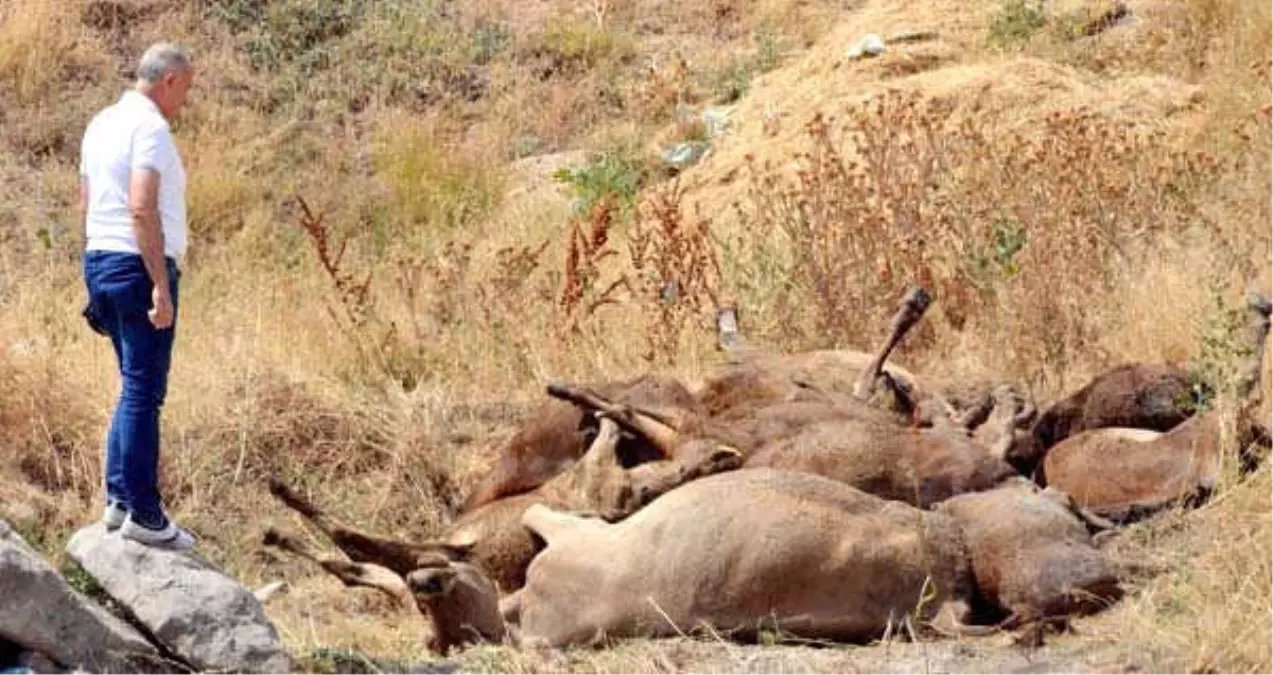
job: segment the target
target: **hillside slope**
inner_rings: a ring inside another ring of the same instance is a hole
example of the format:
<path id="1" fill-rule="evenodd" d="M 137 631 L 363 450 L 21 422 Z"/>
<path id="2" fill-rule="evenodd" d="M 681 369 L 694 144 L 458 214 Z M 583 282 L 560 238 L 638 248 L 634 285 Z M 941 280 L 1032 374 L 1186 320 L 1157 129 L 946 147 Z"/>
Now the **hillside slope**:
<path id="1" fill-rule="evenodd" d="M 249 585 L 285 578 L 293 590 L 267 607 L 291 648 L 321 670 L 335 648 L 403 661 L 425 659 L 424 621 L 257 545 L 264 527 L 296 525 L 266 494 L 264 478 L 274 472 L 319 495 L 344 519 L 392 536 L 425 537 L 446 521 L 550 379 L 591 379 L 658 369 L 690 378 L 717 360 L 709 316 L 718 302 L 737 300 L 749 338 L 779 349 L 873 344 L 903 286 L 919 279 L 935 290 L 934 310 L 902 350 L 908 368 L 953 378 L 1015 378 L 1043 405 L 1122 361 L 1179 361 L 1210 377 L 1228 374 L 1237 351 L 1231 318 L 1244 290 L 1271 288 L 1270 4 L 1257 0 L 1129 0 L 1130 17 L 1102 24 L 1115 2 L 984 0 L 741 0 L 566 3 L 553 0 L 200 0 L 13 0 L 0 5 L 0 513 L 59 564 L 69 535 L 100 512 L 101 446 L 118 382 L 109 348 L 82 325 L 75 171 L 79 133 L 92 112 L 118 97 L 143 46 L 162 37 L 191 45 L 200 71 L 192 106 L 176 128 L 189 173 L 192 238 L 170 394 L 164 413 L 163 489 L 174 515 L 200 533 L 203 554 Z M 1113 549 L 1134 568 L 1134 593 L 1115 610 L 1083 621 L 1037 656 L 1020 656 L 1000 640 L 817 650 L 801 647 L 741 648 L 708 640 L 645 642 L 555 656 L 486 648 L 463 655 L 463 666 L 494 671 L 879 670 L 959 669 L 1269 671 L 1272 536 L 1269 467 L 1240 482 L 1228 475 L 1215 501 L 1199 511 L 1169 515 L 1124 533 Z M 674 177 L 657 155 L 676 142 L 706 142 L 711 152 Z M 349 244 L 338 270 L 318 264 L 319 233 Z M 870 31 L 887 41 L 879 58 L 848 59 L 847 48 Z M 728 113 L 728 129 L 713 137 L 700 121 L 704 110 Z M 297 196 L 323 217 L 305 229 Z M 339 292 L 368 279 L 365 296 Z"/>

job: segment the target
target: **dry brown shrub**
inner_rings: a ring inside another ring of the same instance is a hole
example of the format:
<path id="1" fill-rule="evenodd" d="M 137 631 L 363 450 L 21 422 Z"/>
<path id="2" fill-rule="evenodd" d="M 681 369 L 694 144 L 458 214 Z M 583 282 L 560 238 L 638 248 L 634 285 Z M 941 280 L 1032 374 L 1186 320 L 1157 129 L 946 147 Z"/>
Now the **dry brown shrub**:
<path id="1" fill-rule="evenodd" d="M 1103 321 L 1087 309 L 1092 301 L 1114 290 L 1120 271 L 1135 265 L 1165 237 L 1181 237 L 1209 221 L 1196 196 L 1211 189 L 1220 167 L 1212 156 L 1176 148 L 1162 130 L 1104 118 L 1085 108 L 1051 114 L 1039 130 L 990 128 L 973 117 L 955 118 L 949 105 L 916 93 L 888 92 L 850 110 L 842 124 L 816 116 L 807 129 L 811 150 L 797 154 L 798 170 L 790 177 L 776 165 L 752 165 L 747 195 L 737 206 L 742 229 L 760 242 L 777 241 L 788 249 L 778 265 L 797 285 L 792 297 L 813 318 L 811 343 L 867 345 L 888 311 L 895 288 L 917 282 L 937 290 L 940 313 L 950 329 L 1000 327 L 984 339 L 1011 339 L 1015 348 L 1005 369 L 1032 378 L 1067 368 L 1074 358 L 1093 349 Z M 776 274 L 735 266 L 733 279 L 747 293 L 749 278 Z M 906 343 L 910 352 L 933 345 L 933 328 Z"/>
<path id="2" fill-rule="evenodd" d="M 611 231 L 615 226 L 619 211 L 611 198 L 602 198 L 596 203 L 585 217 L 572 219 L 566 229 L 567 243 L 557 307 L 560 318 L 556 325 L 562 336 L 577 335 L 582 332 L 586 321 L 602 307 L 619 301 L 619 291 L 629 282 L 624 275 L 611 273 L 603 263 L 619 253 L 611 244 Z"/>
<path id="3" fill-rule="evenodd" d="M 645 326 L 647 351 L 645 357 L 648 362 L 658 360 L 667 365 L 674 364 L 678 356 L 683 332 L 697 321 L 701 325 L 719 305 L 720 268 L 709 220 L 696 212 L 691 218 L 682 212 L 683 190 L 676 181 L 667 186 L 660 188 L 639 204 L 628 238 L 629 259 L 633 300 L 641 308 Z"/>
<path id="4" fill-rule="evenodd" d="M 391 443 L 390 432 L 375 413 L 352 402 L 333 401 L 316 393 L 303 383 L 294 381 L 274 370 L 242 376 L 228 395 L 221 418 L 231 423 L 191 429 L 188 443 L 214 449 L 215 459 L 194 473 L 209 481 L 222 484 L 262 483 L 271 474 L 306 476 L 306 481 L 335 476 L 351 477 L 373 471 L 382 464 Z M 171 477 L 175 486 L 183 481 L 175 475 Z"/>
<path id="5" fill-rule="evenodd" d="M 70 494 L 82 505 L 88 505 L 101 491 L 104 435 L 99 433 L 101 421 L 85 397 L 57 372 L 55 360 L 39 358 L 15 358 L 6 353 L 10 347 L 0 340 L 0 425 L 0 465 L 4 473 L 20 477 L 32 486 L 48 492 Z"/>

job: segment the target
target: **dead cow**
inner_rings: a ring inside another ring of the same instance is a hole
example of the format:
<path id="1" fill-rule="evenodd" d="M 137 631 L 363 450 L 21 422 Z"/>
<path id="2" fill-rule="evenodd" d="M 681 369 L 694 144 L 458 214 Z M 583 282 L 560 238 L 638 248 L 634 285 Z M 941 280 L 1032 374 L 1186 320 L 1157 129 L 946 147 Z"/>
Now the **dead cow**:
<path id="1" fill-rule="evenodd" d="M 1079 390 L 1046 408 L 1030 427 L 1030 442 L 1017 444 L 1006 457 L 1023 475 L 1032 476 L 1051 448 L 1068 438 L 1083 431 L 1104 428 L 1142 429 L 1165 432 L 1184 422 L 1192 414 L 1189 402 L 1195 394 L 1190 375 L 1185 368 L 1174 364 L 1123 364 L 1101 374 Z"/>
<path id="2" fill-rule="evenodd" d="M 729 362 L 711 372 L 690 387 L 705 415 L 715 416 L 737 408 L 752 409 L 786 401 L 804 388 L 850 396 L 908 417 L 915 408 L 914 393 L 918 388 L 915 376 L 899 366 L 886 364 L 892 352 L 910 329 L 918 323 L 931 303 L 931 298 L 922 287 L 912 287 L 904 296 L 892 321 L 889 335 L 874 354 L 852 350 L 821 350 L 792 354 L 771 354 L 744 344 L 733 308 L 724 308 L 718 315 L 718 331 Z M 882 384 L 882 396 L 875 396 Z"/>
<path id="3" fill-rule="evenodd" d="M 1071 495 L 1077 503 L 1101 516 L 1119 521 L 1131 520 L 1175 503 L 1206 495 L 1212 488 L 1220 470 L 1222 417 L 1220 409 L 1213 409 L 1188 420 L 1165 433 L 1115 428 L 1086 431 L 1071 437 L 1050 450 L 1044 461 L 1041 479 L 1044 484 L 1058 487 Z M 1264 347 L 1269 333 L 1271 304 L 1267 298 L 1254 295 L 1247 300 L 1251 316 L 1248 333 L 1254 352 L 1244 369 L 1237 390 L 1239 402 L 1236 418 L 1236 444 L 1243 450 L 1257 440 L 1267 444 L 1270 431 L 1255 417 Z"/>
<path id="4" fill-rule="evenodd" d="M 886 412 L 852 398 L 842 401 L 820 398 L 815 393 L 807 400 L 773 403 L 757 408 L 739 407 L 711 418 L 682 421 L 678 429 L 641 410 L 609 401 L 592 391 L 554 385 L 553 394 L 613 419 L 632 433 L 644 436 L 665 455 L 677 457 L 696 444 L 720 444 L 740 450 L 748 467 L 784 469 L 822 475 L 885 498 L 900 500 L 924 508 L 958 493 L 988 489 L 1017 472 L 1000 458 L 1014 438 L 1019 413 L 1015 397 L 1006 397 L 1001 404 L 1014 410 L 992 416 L 994 423 L 1004 427 L 996 437 L 1001 447 L 985 448 L 964 429 L 949 423 L 929 428 L 905 427 Z"/>
<path id="5" fill-rule="evenodd" d="M 948 617 L 966 605 L 972 585 L 959 528 L 950 517 L 878 498 L 820 476 L 766 469 L 743 469 L 700 479 L 669 492 L 625 520 L 612 524 L 536 506 L 526 511 L 523 522 L 547 543 L 532 563 L 519 599 L 521 639 L 528 644 L 595 644 L 607 637 L 675 635 L 705 625 L 738 639 L 753 639 L 765 628 L 802 637 L 843 641 L 870 641 L 913 616 L 925 623 L 945 608 Z"/>
<path id="6" fill-rule="evenodd" d="M 1043 622 L 1064 622 L 1069 615 L 1095 612 L 1118 600 L 1123 595 L 1114 566 L 1093 544 L 1087 524 L 1102 527 L 1108 525 L 1088 516 L 1072 504 L 1069 496 L 1052 488 L 1042 490 L 1025 478 L 1017 478 L 988 491 L 957 496 L 936 506 L 936 510 L 953 516 L 963 531 L 979 596 L 990 606 L 976 609 L 1004 616 L 1000 628 L 1028 627 L 1041 639 Z"/>
<path id="7" fill-rule="evenodd" d="M 1024 403 L 1011 388 L 1001 387 L 996 393 L 996 406 L 981 429 L 991 425 L 998 427 L 996 433 L 985 432 L 983 437 L 994 441 L 995 447 L 989 447 L 953 421 L 928 428 L 904 427 L 855 417 L 825 421 L 813 424 L 786 438 L 768 443 L 748 456 L 745 467 L 766 467 L 811 473 L 834 479 L 878 496 L 903 501 L 925 509 L 957 494 L 989 489 L 1018 473 L 1001 459 L 1014 440 Z"/>
<path id="8" fill-rule="evenodd" d="M 993 438 L 985 438 L 980 429 L 997 405 L 1001 390 L 1010 389 L 1022 402 L 1012 419 L 1016 427 L 1004 433 L 1014 438 L 1033 420 L 1035 412 L 1025 395 L 1009 384 L 961 382 L 944 386 L 926 381 L 888 360 L 908 332 L 918 323 L 933 300 L 922 287 L 915 286 L 903 296 L 883 342 L 874 354 L 850 350 L 823 350 L 791 354 L 770 354 L 744 344 L 733 309 L 727 307 L 718 314 L 719 339 L 730 361 L 690 386 L 701 414 L 716 425 L 708 432 L 685 427 L 682 432 L 727 438 L 731 427 L 745 426 L 756 415 L 791 417 L 781 406 L 794 403 L 819 403 L 837 410 L 812 421 L 819 422 L 833 418 L 853 418 L 903 426 L 938 427 L 963 432 L 976 432 L 985 446 L 998 446 L 1001 432 L 996 431 Z M 729 438 L 741 450 L 749 438 L 779 439 L 778 435 L 743 431 L 741 439 Z M 999 452 L 1004 453 L 1014 443 L 1007 443 Z"/>
<path id="9" fill-rule="evenodd" d="M 367 534 L 337 522 L 276 478 L 269 484 L 273 496 L 317 525 L 353 562 L 370 563 L 386 568 L 402 578 L 437 557 L 472 563 L 507 593 L 523 586 L 526 568 L 541 546 L 521 524 L 522 513 L 532 505 L 543 504 L 566 510 L 595 513 L 611 519 L 620 519 L 670 489 L 701 476 L 738 467 L 743 459 L 737 451 L 716 444 L 700 443 L 686 447 L 678 458 L 645 463 L 627 470 L 619 460 L 620 429 L 611 420 L 601 420 L 596 438 L 582 459 L 531 492 L 498 499 L 460 516 L 438 539 L 416 543 L 394 540 Z"/>

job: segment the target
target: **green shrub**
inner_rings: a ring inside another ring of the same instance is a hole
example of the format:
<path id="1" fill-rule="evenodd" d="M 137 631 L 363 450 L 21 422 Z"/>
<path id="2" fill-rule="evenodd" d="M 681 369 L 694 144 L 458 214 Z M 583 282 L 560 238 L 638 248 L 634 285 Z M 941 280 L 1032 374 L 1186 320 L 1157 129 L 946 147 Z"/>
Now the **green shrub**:
<path id="1" fill-rule="evenodd" d="M 991 22 L 989 40 L 992 45 L 1005 48 L 1010 47 L 1026 41 L 1044 26 L 1047 21 L 1041 0 L 1003 0 L 998 11 Z"/>

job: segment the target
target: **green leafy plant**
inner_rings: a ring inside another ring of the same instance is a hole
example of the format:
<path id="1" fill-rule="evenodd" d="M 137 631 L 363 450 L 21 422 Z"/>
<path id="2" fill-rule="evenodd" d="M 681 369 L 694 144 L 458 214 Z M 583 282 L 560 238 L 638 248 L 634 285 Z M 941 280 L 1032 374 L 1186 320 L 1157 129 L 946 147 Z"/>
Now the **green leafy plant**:
<path id="1" fill-rule="evenodd" d="M 648 169 L 633 148 L 618 148 L 594 155 L 588 165 L 576 169 L 564 168 L 554 172 L 554 179 L 572 188 L 576 198 L 575 211 L 579 214 L 589 213 L 602 200 L 612 200 L 623 220 L 629 216 L 636 196 L 648 177 Z"/>
<path id="2" fill-rule="evenodd" d="M 991 23 L 989 38 L 991 44 L 1006 48 L 1025 42 L 1045 25 L 1047 21 L 1041 0 L 1003 0 Z"/>
<path id="3" fill-rule="evenodd" d="M 1199 353 L 1191 359 L 1189 366 L 1191 389 L 1188 399 L 1179 403 L 1184 407 L 1196 411 L 1205 411 L 1215 406 L 1219 397 L 1233 395 L 1238 379 L 1240 364 L 1252 355 L 1254 349 L 1245 342 L 1243 331 L 1246 324 L 1246 310 L 1240 306 L 1234 307 L 1225 302 L 1221 289 L 1213 287 L 1212 292 L 1214 304 L 1204 319 L 1199 331 L 1200 347 Z"/>

